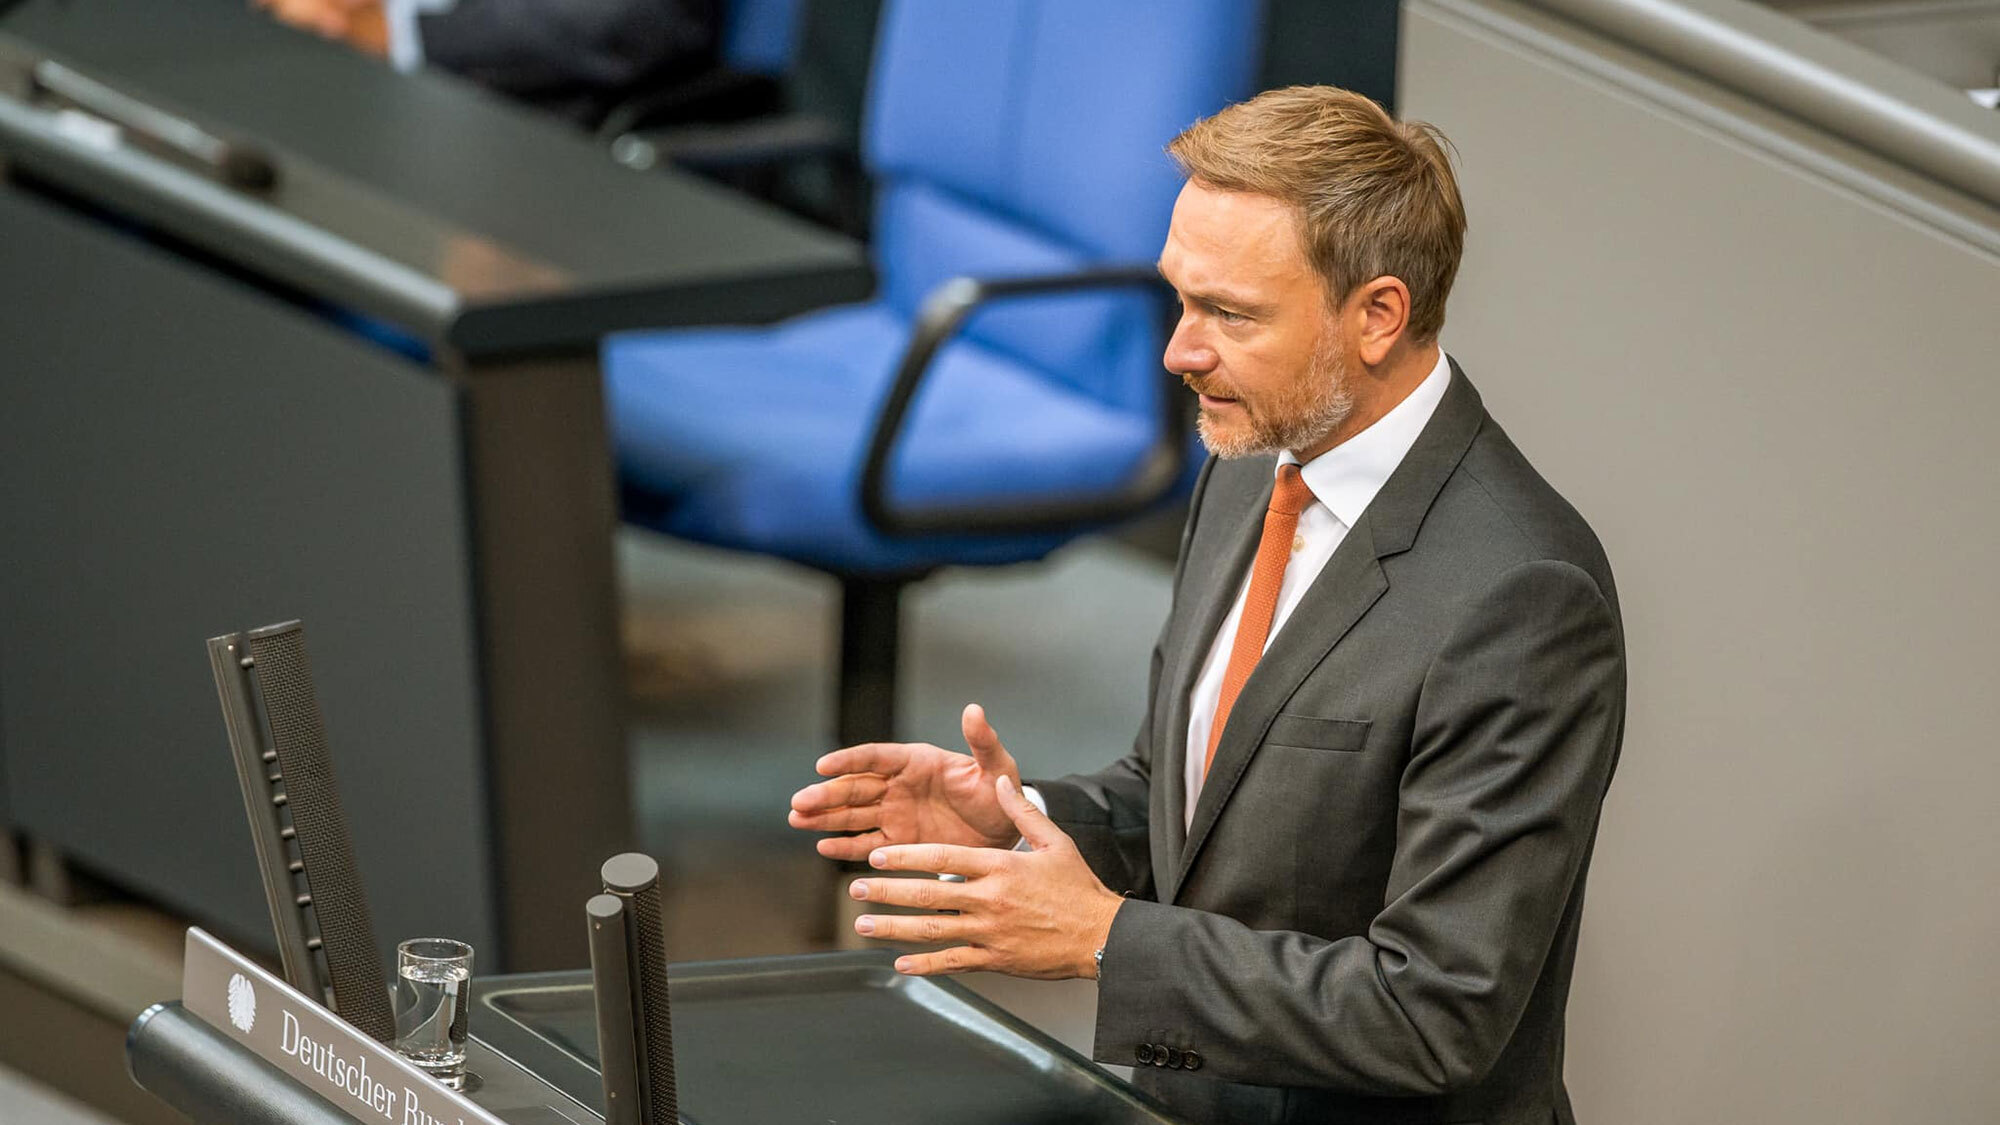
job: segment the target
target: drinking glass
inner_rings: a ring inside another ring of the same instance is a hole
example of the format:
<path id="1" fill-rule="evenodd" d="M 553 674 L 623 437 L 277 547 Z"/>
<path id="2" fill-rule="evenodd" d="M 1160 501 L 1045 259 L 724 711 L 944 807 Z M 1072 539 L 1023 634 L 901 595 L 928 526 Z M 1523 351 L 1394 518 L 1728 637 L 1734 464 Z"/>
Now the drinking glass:
<path id="1" fill-rule="evenodd" d="M 398 974 L 395 989 L 396 1051 L 454 1090 L 464 1087 L 469 989 L 474 951 L 470 945 L 447 938 L 422 938 L 403 941 L 398 947 Z"/>

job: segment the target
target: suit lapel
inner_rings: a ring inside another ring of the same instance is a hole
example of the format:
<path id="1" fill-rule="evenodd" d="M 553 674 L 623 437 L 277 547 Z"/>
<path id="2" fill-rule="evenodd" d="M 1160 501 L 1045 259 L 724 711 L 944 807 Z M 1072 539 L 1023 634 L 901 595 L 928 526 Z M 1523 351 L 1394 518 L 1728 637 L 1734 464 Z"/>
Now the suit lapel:
<path id="1" fill-rule="evenodd" d="M 1409 549 L 1434 499 L 1463 457 L 1486 417 L 1478 394 L 1453 360 L 1451 381 L 1433 416 L 1408 453 L 1335 552 L 1264 653 L 1235 702 L 1188 827 L 1177 870 L 1162 889 L 1162 902 L 1174 902 L 1220 815 L 1280 709 L 1335 646 L 1390 587 L 1381 560 Z M 1237 532 L 1239 544 L 1221 583 L 1211 583 L 1202 605 L 1201 631 L 1183 649 L 1183 667 L 1174 682 L 1176 726 L 1169 726 L 1163 736 L 1173 740 L 1169 837 L 1174 842 L 1184 822 L 1187 698 L 1221 620 L 1232 604 L 1260 533 L 1264 505 L 1259 503 Z M 1205 599 L 1220 598 L 1219 608 Z"/>
<path id="2" fill-rule="evenodd" d="M 1219 626 L 1233 605 L 1261 535 L 1263 517 L 1275 479 L 1273 470 L 1266 472 L 1263 491 L 1217 504 L 1217 534 L 1199 536 L 1191 546 L 1186 573 L 1203 577 L 1190 605 L 1191 632 L 1187 633 L 1164 682 L 1170 685 L 1166 722 L 1159 737 L 1164 739 L 1167 794 L 1167 855 L 1177 864 L 1184 846 L 1187 796 L 1185 778 L 1190 695 Z M 1272 462 L 1260 458 L 1257 463 L 1269 466 Z M 1172 901 L 1170 891 L 1161 900 Z"/>

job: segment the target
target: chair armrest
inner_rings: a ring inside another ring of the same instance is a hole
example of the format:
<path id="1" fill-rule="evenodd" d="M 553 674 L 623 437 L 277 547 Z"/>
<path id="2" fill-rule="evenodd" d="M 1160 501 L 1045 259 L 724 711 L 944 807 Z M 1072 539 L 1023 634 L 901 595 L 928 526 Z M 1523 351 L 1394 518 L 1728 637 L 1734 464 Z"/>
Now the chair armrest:
<path id="1" fill-rule="evenodd" d="M 717 169 L 785 165 L 811 160 L 833 160 L 847 157 L 847 140 L 833 121 L 813 115 L 789 114 L 725 124 L 690 125 L 620 134 L 611 141 L 611 154 L 620 164 L 644 170 L 665 162 L 696 169 Z"/>
<path id="2" fill-rule="evenodd" d="M 1139 470 L 1116 489 L 1082 498 L 919 509 L 893 508 L 888 495 L 888 471 L 910 406 L 937 353 L 979 307 L 999 298 L 1112 288 L 1147 288 L 1169 293 L 1155 267 L 1148 265 L 1095 268 L 1062 275 L 990 279 L 956 278 L 939 285 L 927 297 L 870 438 L 861 481 L 861 505 L 865 520 L 884 535 L 1042 533 L 1116 522 L 1140 514 L 1169 495 L 1183 474 L 1188 454 L 1189 417 L 1180 379 L 1162 369 L 1157 437 L 1144 456 Z"/>
<path id="3" fill-rule="evenodd" d="M 745 119 L 779 112 L 784 100 L 781 86 L 772 76 L 719 66 L 663 87 L 647 90 L 611 108 L 597 128 L 598 137 L 608 140 L 625 134 L 690 123 Z"/>

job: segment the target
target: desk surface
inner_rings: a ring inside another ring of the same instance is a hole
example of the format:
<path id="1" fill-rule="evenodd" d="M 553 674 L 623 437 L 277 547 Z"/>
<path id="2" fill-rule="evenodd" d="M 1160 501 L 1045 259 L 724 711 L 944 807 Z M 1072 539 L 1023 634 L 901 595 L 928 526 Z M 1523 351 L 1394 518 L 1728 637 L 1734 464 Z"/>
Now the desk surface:
<path id="1" fill-rule="evenodd" d="M 670 966 L 677 1079 L 682 1114 L 693 1125 L 802 1125 L 849 1121 L 1015 1125 L 1164 1125 L 1172 1120 L 1131 1088 L 1059 1043 L 950 979 L 909 978 L 895 972 L 890 954 L 868 952 L 679 964 Z M 583 1103 L 601 1110 L 593 1004 L 588 973 L 549 973 L 490 978 L 475 982 L 471 1031 L 485 1045 Z"/>
<path id="2" fill-rule="evenodd" d="M 714 185 L 674 171 L 636 172 L 614 164 L 599 145 L 559 122 L 518 107 L 445 74 L 399 74 L 377 61 L 275 24 L 240 0 L 63 0 L 39 0 L 0 20 L 0 31 L 91 76 L 222 133 L 267 144 L 280 164 L 280 184 L 269 196 L 241 195 L 243 205 L 292 215 L 451 290 L 448 308 L 399 316 L 396 308 L 372 309 L 425 335 L 481 349 L 499 331 L 499 348 L 578 347 L 607 330 L 648 325 L 767 319 L 864 294 L 870 281 L 859 245 Z M 242 240 L 269 236 L 250 215 L 218 250 L 242 254 Z M 199 242 L 219 239 L 202 223 L 189 221 L 170 232 Z M 146 216 L 174 229 L 175 215 Z"/>

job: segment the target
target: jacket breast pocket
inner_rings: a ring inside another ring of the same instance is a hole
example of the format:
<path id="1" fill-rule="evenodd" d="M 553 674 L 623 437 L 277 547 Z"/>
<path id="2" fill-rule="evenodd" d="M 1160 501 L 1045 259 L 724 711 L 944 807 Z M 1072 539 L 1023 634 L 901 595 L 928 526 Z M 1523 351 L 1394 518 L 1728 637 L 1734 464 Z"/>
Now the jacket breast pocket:
<path id="1" fill-rule="evenodd" d="M 1348 752 L 1362 751 L 1371 722 L 1364 720 L 1322 718 L 1284 712 L 1275 717 L 1267 731 L 1264 741 L 1266 745 L 1291 747 L 1300 749 Z"/>

